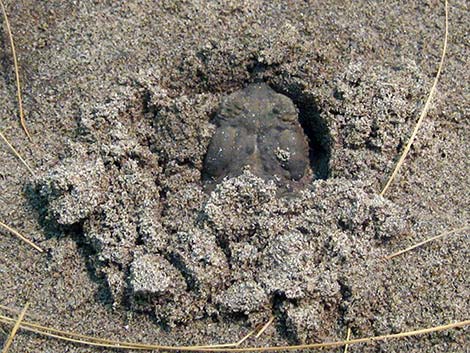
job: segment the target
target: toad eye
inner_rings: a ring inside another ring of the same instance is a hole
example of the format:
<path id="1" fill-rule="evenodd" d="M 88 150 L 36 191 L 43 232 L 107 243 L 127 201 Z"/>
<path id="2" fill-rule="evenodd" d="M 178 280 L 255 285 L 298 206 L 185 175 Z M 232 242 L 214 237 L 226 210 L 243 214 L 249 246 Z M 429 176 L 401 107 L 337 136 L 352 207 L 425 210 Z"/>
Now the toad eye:
<path id="1" fill-rule="evenodd" d="M 236 147 L 237 129 L 230 126 L 225 126 L 217 129 L 212 139 L 207 152 L 205 160 L 205 173 L 209 176 L 217 176 L 223 173 L 223 171 L 230 163 L 235 152 Z"/>
<path id="2" fill-rule="evenodd" d="M 297 113 L 292 113 L 284 112 L 284 113 L 280 115 L 280 119 L 285 122 L 296 122 L 297 120 Z"/>

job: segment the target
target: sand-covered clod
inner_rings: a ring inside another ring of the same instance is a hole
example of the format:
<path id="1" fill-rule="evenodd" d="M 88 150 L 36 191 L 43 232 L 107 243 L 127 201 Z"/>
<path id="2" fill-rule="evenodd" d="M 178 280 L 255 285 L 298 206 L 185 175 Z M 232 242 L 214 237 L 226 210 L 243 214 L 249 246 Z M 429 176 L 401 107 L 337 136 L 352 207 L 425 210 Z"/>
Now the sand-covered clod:
<path id="1" fill-rule="evenodd" d="M 285 328 L 286 333 L 300 341 L 331 338 L 348 326 L 367 329 L 367 318 L 373 315 L 369 300 L 370 288 L 362 286 L 365 279 L 375 290 L 386 292 L 385 280 L 390 276 L 383 260 L 387 252 L 386 244 L 408 231 L 409 226 L 400 208 L 376 194 L 369 183 L 340 176 L 306 182 L 294 191 L 281 194 L 279 180 L 294 181 L 292 170 L 278 162 L 275 167 L 263 165 L 268 153 L 275 162 L 276 151 L 275 144 L 260 145 L 257 157 L 247 160 L 240 154 L 221 156 L 226 175 L 221 175 L 211 193 L 207 193 L 201 173 L 210 157 L 212 165 L 218 163 L 215 144 L 226 143 L 213 128 L 210 118 L 219 108 L 212 96 L 200 95 L 192 98 L 182 97 L 163 107 L 144 105 L 127 108 L 113 115 L 101 117 L 106 134 L 101 136 L 89 128 L 88 117 L 82 117 L 82 132 L 78 142 L 70 145 L 68 154 L 60 164 L 37 178 L 33 187 L 46 210 L 45 220 L 78 232 L 85 246 L 92 247 L 94 270 L 105 279 L 115 304 L 125 309 L 148 312 L 166 325 L 189 325 L 196 320 L 241 320 L 255 326 L 275 315 Z M 311 165 L 307 153 L 308 143 L 298 119 L 297 110 L 287 97 L 279 95 L 266 85 L 259 84 L 236 100 L 247 106 L 249 116 L 243 117 L 241 107 L 237 123 L 233 110 L 227 118 L 227 106 L 222 106 L 221 114 L 233 128 L 247 131 L 246 124 L 254 123 L 252 133 L 259 134 L 259 144 L 271 138 L 270 125 L 276 134 L 279 126 L 293 130 L 292 152 L 296 152 L 296 137 L 303 145 L 299 151 L 305 169 Z M 266 96 L 275 97 L 290 109 L 277 118 L 264 115 L 269 108 Z M 324 324 L 314 334 L 304 320 L 308 314 Z M 276 178 L 268 173 L 270 169 L 285 171 Z M 242 149 L 247 141 L 240 139 Z M 333 160 L 332 167 L 342 162 Z M 231 159 L 241 157 L 231 165 Z M 279 136 L 275 143 L 283 143 Z"/>

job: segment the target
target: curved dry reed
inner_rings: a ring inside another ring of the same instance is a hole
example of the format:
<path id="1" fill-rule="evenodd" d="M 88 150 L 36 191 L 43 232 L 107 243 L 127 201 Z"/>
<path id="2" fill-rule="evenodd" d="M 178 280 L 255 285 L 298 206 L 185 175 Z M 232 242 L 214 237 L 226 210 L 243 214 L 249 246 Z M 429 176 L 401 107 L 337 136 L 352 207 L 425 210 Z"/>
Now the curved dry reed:
<path id="1" fill-rule="evenodd" d="M 29 303 L 26 303 L 26 304 L 18 317 L 18 318 L 12 329 L 10 334 L 6 342 L 5 343 L 2 353 L 7 353 L 10 347 L 19 328 L 29 306 Z"/>
<path id="2" fill-rule="evenodd" d="M 444 41 L 442 53 L 441 58 L 435 78 L 431 89 L 425 104 L 419 118 L 417 122 L 406 146 L 390 177 L 380 193 L 382 197 L 386 192 L 395 178 L 404 162 L 416 137 L 417 133 L 423 122 L 423 121 L 427 114 L 430 107 L 431 102 L 434 95 L 439 78 L 443 67 L 444 59 L 446 54 L 448 38 L 448 2 L 449 1 L 445 0 L 445 28 Z"/>
<path id="3" fill-rule="evenodd" d="M 351 336 L 351 329 L 352 328 L 348 327 L 346 341 L 350 342 L 349 341 Z M 349 343 L 346 343 L 344 347 L 344 352 L 342 353 L 348 353 Z"/>
<path id="4" fill-rule="evenodd" d="M 183 351 L 198 352 L 275 352 L 288 350 L 292 351 L 306 349 L 310 349 L 331 348 L 362 343 L 367 343 L 427 334 L 440 331 L 464 327 L 470 325 L 470 320 L 460 321 L 460 322 L 403 332 L 395 334 L 391 334 L 340 341 L 320 343 L 283 346 L 255 347 L 238 348 L 240 347 L 232 347 L 234 344 L 222 345 L 190 346 L 173 346 L 154 344 L 147 344 L 116 341 L 78 334 L 39 325 L 35 323 L 23 321 L 20 326 L 21 329 L 44 336 L 74 343 L 97 347 L 101 347 L 118 349 L 151 350 Z M 0 315 L 0 322 L 11 324 L 15 324 L 15 319 L 4 315 Z"/>
<path id="5" fill-rule="evenodd" d="M 20 154 L 13 146 L 3 133 L 0 130 L 0 138 L 2 138 L 5 143 L 10 149 L 14 154 L 22 163 L 24 165 L 31 175 L 34 175 L 34 173 L 32 169 L 29 165 L 23 158 Z"/>
<path id="6" fill-rule="evenodd" d="M 23 107 L 22 100 L 21 85 L 19 71 L 19 67 L 16 52 L 14 41 L 9 21 L 3 1 L 4 0 L 0 0 L 0 5 L 2 10 L 5 23 L 10 42 L 14 64 L 15 76 L 16 78 L 17 94 L 19 110 L 20 119 L 20 123 L 22 127 L 30 141 L 32 141 L 32 138 L 27 128 L 25 120 Z"/>
<path id="7" fill-rule="evenodd" d="M 20 239 L 24 242 L 31 246 L 40 252 L 43 252 L 43 249 L 38 246 L 19 232 L 13 228 L 4 223 L 0 221 L 0 226 Z"/>
<path id="8" fill-rule="evenodd" d="M 445 232 L 439 235 L 430 238 L 404 249 L 394 253 L 385 257 L 386 260 L 388 260 L 405 253 L 414 249 L 422 246 L 428 243 L 444 237 L 452 234 L 467 230 L 469 230 L 470 229 L 469 225 L 464 227 Z"/>

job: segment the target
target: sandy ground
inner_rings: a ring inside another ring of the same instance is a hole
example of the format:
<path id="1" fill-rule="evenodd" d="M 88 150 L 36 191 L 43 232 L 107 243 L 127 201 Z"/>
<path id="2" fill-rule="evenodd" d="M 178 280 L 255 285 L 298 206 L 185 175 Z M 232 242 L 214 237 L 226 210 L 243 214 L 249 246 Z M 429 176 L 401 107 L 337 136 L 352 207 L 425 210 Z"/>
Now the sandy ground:
<path id="1" fill-rule="evenodd" d="M 469 121 L 468 13 L 465 1 L 451 1 L 449 50 L 433 106 L 400 175 L 384 199 L 378 195 L 421 110 L 437 69 L 444 33 L 444 4 L 439 1 L 415 2 L 406 5 L 388 2 L 298 1 L 285 2 L 239 1 L 217 2 L 195 1 L 46 1 L 7 2 L 21 67 L 26 115 L 34 143 L 28 143 L 17 121 L 13 66 L 6 34 L 1 34 L 1 127 L 38 173 L 31 178 L 6 147 L 1 149 L 0 219 L 22 231 L 47 251 L 41 255 L 3 231 L 0 246 L 0 304 L 19 309 L 30 301 L 29 318 L 60 328 L 113 339 L 180 344 L 233 342 L 273 315 L 277 318 L 260 338 L 249 340 L 249 344 L 281 344 L 343 339 L 349 326 L 356 337 L 403 331 L 468 319 L 470 315 L 468 233 L 448 237 L 385 263 L 383 256 L 441 232 L 465 226 L 469 218 L 468 169 Z M 210 194 L 200 180 L 204 157 L 216 126 L 212 123 L 224 96 L 261 80 L 293 100 L 313 154 L 311 163 L 326 180 L 313 180 L 292 195 L 280 195 L 274 185 L 247 172 L 223 182 Z M 467 352 L 468 330 L 461 329 L 409 339 L 349 347 L 351 352 Z M 24 333 L 17 336 L 12 352 L 89 352 L 94 350 Z M 9 328 L 1 326 L 0 342 L 6 338 Z"/>

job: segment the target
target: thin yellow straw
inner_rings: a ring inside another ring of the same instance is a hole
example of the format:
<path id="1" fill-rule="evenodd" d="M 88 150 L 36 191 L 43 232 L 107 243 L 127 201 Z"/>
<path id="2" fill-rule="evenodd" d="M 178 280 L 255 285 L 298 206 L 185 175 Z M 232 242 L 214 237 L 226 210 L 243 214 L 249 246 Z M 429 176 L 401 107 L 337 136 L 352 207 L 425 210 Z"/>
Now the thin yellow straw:
<path id="1" fill-rule="evenodd" d="M 7 353 L 10 347 L 19 328 L 29 306 L 29 303 L 26 303 L 26 304 L 19 316 L 7 340 L 2 351 L 2 353 Z"/>
<path id="2" fill-rule="evenodd" d="M 463 231 L 470 229 L 469 225 L 461 228 L 452 230 L 430 238 L 416 244 L 407 248 L 392 254 L 385 257 L 386 260 L 388 260 L 407 252 L 424 245 L 430 242 L 441 238 L 449 235 Z"/>
<path id="3" fill-rule="evenodd" d="M 180 351 L 205 352 L 275 352 L 285 350 L 317 349 L 322 348 L 329 348 L 362 343 L 367 343 L 391 339 L 408 337 L 426 334 L 456 328 L 464 327 L 470 325 L 470 320 L 467 320 L 459 322 L 417 330 L 385 335 L 363 338 L 341 341 L 309 344 L 285 346 L 255 347 L 237 348 L 220 348 L 209 346 L 170 346 L 150 344 L 131 343 L 115 341 L 80 335 L 70 332 L 62 331 L 27 322 L 23 322 L 20 326 L 21 329 L 39 334 L 45 336 L 65 341 L 98 347 L 143 350 L 157 350 Z M 0 322 L 13 324 L 16 320 L 6 316 L 0 315 Z"/>
<path id="4" fill-rule="evenodd" d="M 249 338 L 256 332 L 256 329 L 255 329 L 251 331 L 241 339 L 238 341 L 233 343 L 219 344 L 208 345 L 196 346 L 191 346 L 195 349 L 199 350 L 201 348 L 205 348 L 203 349 L 210 348 L 224 348 L 237 347 L 241 345 L 243 343 Z"/>
<path id="5" fill-rule="evenodd" d="M 37 250 L 42 253 L 43 251 L 43 249 L 38 246 L 24 236 L 16 230 L 13 228 L 0 221 L 0 227 L 2 227 L 16 236 L 23 241 Z"/>
<path id="6" fill-rule="evenodd" d="M 346 341 L 349 341 L 351 336 L 351 328 L 349 327 L 348 326 Z M 349 343 L 346 343 L 344 349 L 344 353 L 348 353 Z"/>
<path id="7" fill-rule="evenodd" d="M 256 335 L 255 337 L 258 338 L 263 334 L 270 325 L 274 322 L 276 316 L 272 315 L 266 324 L 264 324 Z"/>
<path id="8" fill-rule="evenodd" d="M 30 141 L 32 141 L 32 138 L 27 128 L 25 120 L 23 107 L 22 100 L 21 85 L 20 81 L 19 68 L 16 52 L 14 41 L 10 25 L 4 4 L 2 0 L 0 0 L 0 5 L 2 9 L 3 15 L 7 29 L 8 34 L 10 42 L 14 64 L 15 73 L 16 79 L 17 91 L 17 95 L 19 108 L 20 122 L 22 127 Z"/>
<path id="9" fill-rule="evenodd" d="M 30 173 L 32 175 L 34 175 L 34 173 L 32 169 L 28 164 L 22 157 L 19 153 L 12 145 L 3 133 L 0 130 L 0 136 L 3 140 L 16 156 L 22 163 L 27 169 Z"/>
<path id="10" fill-rule="evenodd" d="M 431 102 L 436 89 L 437 84 L 440 77 L 447 48 L 448 36 L 448 2 L 449 1 L 445 0 L 445 28 L 444 43 L 440 62 L 437 73 L 435 77 L 434 82 L 426 102 L 409 140 L 397 164 L 394 169 L 392 174 L 385 185 L 380 194 L 382 196 L 384 195 L 395 178 L 399 171 L 404 161 L 407 156 L 414 141 L 418 131 L 421 126 L 423 121 L 427 114 L 430 107 Z"/>

